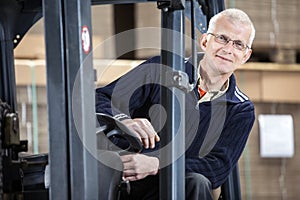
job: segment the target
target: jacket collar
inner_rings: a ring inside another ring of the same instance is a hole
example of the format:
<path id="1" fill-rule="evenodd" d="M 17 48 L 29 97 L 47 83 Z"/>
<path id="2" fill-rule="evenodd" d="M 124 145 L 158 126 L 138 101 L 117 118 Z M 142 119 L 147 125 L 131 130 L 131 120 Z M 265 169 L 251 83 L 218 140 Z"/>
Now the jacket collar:
<path id="1" fill-rule="evenodd" d="M 248 101 L 249 99 L 244 93 L 240 91 L 236 84 L 236 80 L 234 74 L 232 74 L 229 79 L 229 86 L 225 94 L 221 96 L 214 100 L 223 101 L 225 101 L 233 103 L 241 103 L 245 101 Z M 192 80 L 193 68 L 192 62 L 192 58 L 190 57 L 185 60 L 186 66 L 186 73 L 188 74 L 190 82 Z M 197 66 L 195 67 L 198 67 L 200 61 L 203 57 L 204 53 L 203 52 L 199 52 L 197 56 Z M 197 95 L 199 99 L 197 84 L 195 88 L 194 87 L 194 91 Z"/>

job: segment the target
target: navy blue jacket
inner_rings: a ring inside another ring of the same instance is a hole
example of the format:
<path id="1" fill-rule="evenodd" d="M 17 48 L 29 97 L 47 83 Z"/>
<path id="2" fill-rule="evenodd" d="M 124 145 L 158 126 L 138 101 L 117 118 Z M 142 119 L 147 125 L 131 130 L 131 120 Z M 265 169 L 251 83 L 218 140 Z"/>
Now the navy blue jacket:
<path id="1" fill-rule="evenodd" d="M 235 76 L 231 75 L 229 87 L 225 95 L 209 102 L 198 103 L 199 95 L 196 86 L 192 92 L 186 93 L 185 104 L 185 118 L 186 126 L 185 130 L 186 138 L 186 142 L 185 164 L 186 172 L 194 172 L 202 174 L 210 180 L 214 189 L 223 184 L 231 171 L 236 164 L 246 144 L 247 140 L 255 119 L 254 106 L 247 96 L 240 91 L 236 85 Z M 159 132 L 161 124 L 158 121 L 158 112 L 160 101 L 160 82 L 161 65 L 160 64 L 160 57 L 153 57 L 120 78 L 106 86 L 96 89 L 96 112 L 102 112 L 114 116 L 118 114 L 123 113 L 132 118 L 146 118 L 150 120 L 156 130 Z M 192 67 L 191 63 L 186 62 L 186 71 L 190 78 Z"/>

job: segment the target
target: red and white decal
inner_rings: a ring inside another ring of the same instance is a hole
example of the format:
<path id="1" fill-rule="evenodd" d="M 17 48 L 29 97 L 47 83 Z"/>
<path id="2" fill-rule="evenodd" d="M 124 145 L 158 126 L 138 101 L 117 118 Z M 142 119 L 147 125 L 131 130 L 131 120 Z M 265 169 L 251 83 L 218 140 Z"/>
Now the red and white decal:
<path id="1" fill-rule="evenodd" d="M 82 47 L 85 54 L 88 54 L 89 53 L 91 44 L 90 39 L 90 35 L 89 30 L 87 26 L 83 26 L 82 29 L 81 37 L 82 41 Z"/>

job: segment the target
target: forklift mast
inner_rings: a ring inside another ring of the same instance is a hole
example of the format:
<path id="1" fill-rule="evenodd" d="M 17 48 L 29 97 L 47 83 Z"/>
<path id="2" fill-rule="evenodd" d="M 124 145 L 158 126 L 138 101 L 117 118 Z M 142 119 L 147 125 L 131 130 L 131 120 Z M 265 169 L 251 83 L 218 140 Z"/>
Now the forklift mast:
<path id="1" fill-rule="evenodd" d="M 184 16 L 190 17 L 192 38 L 196 42 L 196 28 L 201 32 L 206 32 L 198 24 L 207 24 L 212 16 L 224 9 L 224 0 L 80 0 L 1 0 L 0 5 L 0 101 L 1 106 L 0 115 L 0 129 L 1 139 L 0 148 L 2 152 L 0 158 L 0 199 L 71 199 L 99 199 L 98 178 L 102 174 L 97 169 L 97 155 L 96 133 L 96 123 L 93 119 L 95 115 L 94 82 L 94 72 L 92 64 L 92 45 L 91 6 L 109 4 L 131 4 L 153 2 L 157 2 L 157 6 L 161 11 L 162 30 L 173 30 L 171 31 L 162 31 L 161 41 L 169 41 L 161 44 L 161 59 L 163 64 L 172 68 L 174 72 L 163 77 L 166 82 L 171 78 L 184 74 L 184 52 L 185 48 L 184 39 Z M 20 158 L 19 152 L 27 152 L 27 141 L 20 141 L 19 132 L 14 63 L 14 50 L 26 33 L 42 16 L 44 19 L 46 50 L 46 59 L 49 143 L 49 155 L 42 155 L 39 160 L 34 157 L 27 158 Z M 179 113 L 184 113 L 181 107 L 174 103 L 175 96 L 183 101 L 185 91 L 190 90 L 196 80 L 196 71 L 193 82 L 183 79 L 171 85 L 171 90 L 163 90 L 162 95 L 164 100 L 162 104 L 166 109 L 168 115 L 166 133 L 161 139 L 162 144 L 172 140 L 177 132 L 183 133 L 183 130 L 175 130 L 171 128 L 176 121 L 182 117 Z M 185 192 L 184 181 L 184 152 L 180 158 L 161 170 L 160 187 L 161 199 L 184 199 Z M 19 173 L 33 166 L 43 168 L 49 164 L 50 173 L 50 189 L 36 191 L 24 189 L 24 175 Z M 236 168 L 222 189 L 222 196 L 224 200 L 236 200 L 241 199 L 240 194 L 238 168 Z M 184 134 L 181 134 L 181 143 L 174 143 L 168 152 L 161 155 L 163 159 L 172 157 L 185 148 L 176 148 L 180 145 L 184 145 Z M 192 57 L 195 66 L 197 61 L 196 43 L 192 43 Z M 76 93 L 76 102 L 71 98 Z M 180 38 L 174 34 L 179 32 Z"/>

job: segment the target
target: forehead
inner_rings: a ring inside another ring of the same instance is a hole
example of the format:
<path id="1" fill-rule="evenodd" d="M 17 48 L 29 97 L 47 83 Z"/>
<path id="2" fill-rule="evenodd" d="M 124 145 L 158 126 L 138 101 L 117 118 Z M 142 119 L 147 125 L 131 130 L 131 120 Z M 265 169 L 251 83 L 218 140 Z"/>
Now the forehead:
<path id="1" fill-rule="evenodd" d="M 216 26 L 214 32 L 217 34 L 223 34 L 229 37 L 234 40 L 248 41 L 250 37 L 251 33 L 251 27 L 247 24 L 242 23 L 238 21 L 234 21 L 228 18 L 224 17 L 220 18 L 216 21 Z"/>

